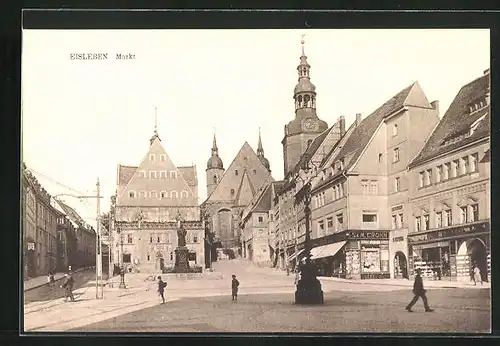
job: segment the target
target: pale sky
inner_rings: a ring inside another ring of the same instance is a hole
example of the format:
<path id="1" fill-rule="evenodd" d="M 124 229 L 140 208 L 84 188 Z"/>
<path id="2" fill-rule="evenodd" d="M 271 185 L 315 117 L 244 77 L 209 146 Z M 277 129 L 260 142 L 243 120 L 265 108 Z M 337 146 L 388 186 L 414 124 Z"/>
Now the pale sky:
<path id="1" fill-rule="evenodd" d="M 419 82 L 430 102 L 439 99 L 442 116 L 461 86 L 482 75 L 490 65 L 489 30 L 478 29 L 394 30 L 345 30 L 24 30 L 22 58 L 22 156 L 27 166 L 51 179 L 36 175 L 42 185 L 53 195 L 61 193 L 77 193 L 52 182 L 56 181 L 81 193 L 94 194 L 96 179 L 100 179 L 102 196 L 101 211 L 109 211 L 109 199 L 116 189 L 117 164 L 138 165 L 147 152 L 154 125 L 154 106 L 158 108 L 158 131 L 164 147 L 176 166 L 197 164 L 200 203 L 206 198 L 206 162 L 210 158 L 213 132 L 215 127 L 220 156 L 226 169 L 245 141 L 256 150 L 260 126 L 265 155 L 270 161 L 273 177 L 278 180 L 283 177 L 282 141 L 284 133 L 284 125 L 294 118 L 293 90 L 297 82 L 297 67 L 301 53 L 301 35 L 305 33 L 305 50 L 311 69 L 311 80 L 317 87 L 317 115 L 330 126 L 343 114 L 349 127 L 358 112 L 365 117 L 395 94 L 415 81 Z M 65 198 L 66 202 L 73 206 L 89 223 L 95 225 L 95 199 L 83 203 L 73 198 Z M 70 53 L 108 53 L 108 60 L 69 60 Z M 135 53 L 135 60 L 115 60 L 116 53 Z"/>

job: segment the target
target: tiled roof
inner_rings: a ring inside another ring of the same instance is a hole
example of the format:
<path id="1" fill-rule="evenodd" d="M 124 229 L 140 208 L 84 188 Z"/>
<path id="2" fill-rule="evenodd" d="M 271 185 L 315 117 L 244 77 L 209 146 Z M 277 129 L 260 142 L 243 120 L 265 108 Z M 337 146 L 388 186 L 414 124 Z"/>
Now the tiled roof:
<path id="1" fill-rule="evenodd" d="M 488 149 L 485 153 L 483 159 L 479 162 L 483 163 L 486 162 L 490 162 L 491 160 L 491 154 L 490 150 L 492 149 Z"/>
<path id="2" fill-rule="evenodd" d="M 196 168 L 196 166 L 186 166 L 182 167 L 177 167 L 187 184 L 191 186 L 196 185 L 197 185 Z"/>
<path id="3" fill-rule="evenodd" d="M 85 223 L 84 221 L 78 213 L 72 208 L 63 202 L 57 199 L 56 200 L 56 201 L 59 205 L 63 211 L 70 219 L 70 220 L 79 225 L 84 225 Z"/>
<path id="4" fill-rule="evenodd" d="M 252 211 L 255 212 L 267 212 L 270 210 L 271 206 L 271 190 L 270 185 L 268 185 L 261 194 L 261 196 L 258 202 Z"/>
<path id="5" fill-rule="evenodd" d="M 308 147 L 305 152 L 301 155 L 300 159 L 293 169 L 286 175 L 291 176 L 289 175 L 295 176 L 300 170 L 304 163 L 306 159 L 311 159 L 312 156 L 318 149 L 327 136 L 331 128 L 329 128 L 317 136 Z"/>
<path id="6" fill-rule="evenodd" d="M 484 137 L 489 136 L 490 132 L 490 111 L 489 106 L 470 114 L 469 105 L 479 99 L 485 96 L 489 88 L 490 82 L 489 73 L 467 84 L 462 87 L 439 123 L 431 135 L 421 151 L 409 166 L 414 166 L 438 155 L 450 151 Z M 479 125 L 471 136 L 466 137 L 452 144 L 444 145 L 444 143 L 447 139 L 467 133 L 473 123 L 486 114 L 484 119 Z"/>
<path id="7" fill-rule="evenodd" d="M 119 165 L 118 180 L 118 185 L 125 185 L 129 182 L 136 170 L 137 170 L 138 166 L 129 166 Z"/>
<path id="8" fill-rule="evenodd" d="M 337 156 L 340 160 L 353 152 L 353 155 L 349 161 L 345 163 L 345 169 L 349 169 L 354 163 L 363 151 L 375 132 L 382 120 L 387 116 L 402 108 L 405 104 L 405 101 L 416 82 L 415 82 L 398 93 L 364 119 L 361 122 L 354 130 Z"/>

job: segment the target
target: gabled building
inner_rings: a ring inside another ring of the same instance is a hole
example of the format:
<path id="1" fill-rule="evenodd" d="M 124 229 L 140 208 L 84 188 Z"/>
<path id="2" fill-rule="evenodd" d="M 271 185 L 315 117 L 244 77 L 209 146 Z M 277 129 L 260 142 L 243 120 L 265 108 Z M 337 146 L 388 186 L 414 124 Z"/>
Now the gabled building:
<path id="1" fill-rule="evenodd" d="M 175 260 L 174 251 L 178 245 L 177 238 L 177 231 L 181 221 L 186 232 L 186 245 L 189 250 L 189 260 L 191 266 L 205 267 L 204 241 L 205 235 L 203 224 L 200 218 L 198 202 L 198 189 L 195 166 L 177 167 L 169 157 L 162 145 L 156 129 L 150 141 L 150 147 L 138 166 L 128 166 L 118 165 L 116 197 L 113 204 L 110 223 L 112 244 L 110 248 L 114 264 L 123 265 L 131 270 L 135 269 L 145 272 L 158 272 L 165 271 L 174 266 Z"/>
<path id="2" fill-rule="evenodd" d="M 256 263 L 271 266 L 271 256 L 273 251 L 270 245 L 270 241 L 271 237 L 269 229 L 270 217 L 269 212 L 271 208 L 272 188 L 273 181 L 268 181 L 261 187 L 247 207 L 241 212 L 241 220 L 239 226 L 241 230 L 242 253 L 242 257 Z"/>
<path id="3" fill-rule="evenodd" d="M 74 209 L 64 202 L 58 199 L 55 199 L 55 204 L 58 210 L 58 236 L 63 234 L 64 231 L 65 237 L 66 247 L 68 264 L 73 270 L 84 267 L 94 266 L 96 262 L 96 231 L 89 225 L 85 221 Z M 71 230 L 75 231 L 75 236 L 70 235 Z M 64 214 L 68 220 L 63 217 Z"/>
<path id="4" fill-rule="evenodd" d="M 251 201 L 262 186 L 268 181 L 272 179 L 269 162 L 264 155 L 260 133 L 259 137 L 257 153 L 245 142 L 228 168 L 224 170 L 222 161 L 219 156 L 215 136 L 213 142 L 212 155 L 207 164 L 207 187 L 208 197 L 201 205 L 202 212 L 208 219 L 209 229 L 215 233 L 216 239 L 222 248 L 231 249 L 235 251 L 241 250 L 239 244 L 240 236 L 239 231 L 240 213 Z"/>
<path id="5" fill-rule="evenodd" d="M 409 216 L 408 194 L 409 190 L 407 168 L 410 161 L 422 147 L 439 120 L 437 100 L 430 104 L 417 81 L 395 95 L 363 120 L 358 114 L 355 124 L 341 140 L 321 166 L 312 182 L 312 234 L 315 238 L 313 242 L 312 259 L 316 260 L 324 275 L 333 275 L 350 278 L 387 278 L 391 276 L 393 260 L 389 254 L 389 240 L 392 234 L 399 237 L 399 232 L 407 229 Z M 395 219 L 399 221 L 391 223 Z"/>
<path id="6" fill-rule="evenodd" d="M 490 82 L 490 71 L 486 70 L 483 75 L 462 87 L 425 145 L 409 166 L 410 206 L 407 219 L 408 233 L 398 234 L 400 243 L 398 250 L 408 259 L 410 272 L 418 268 L 422 270 L 424 276 L 431 278 L 445 278 L 453 280 L 468 280 L 474 264 L 480 269 L 484 281 L 488 280 L 491 272 L 490 257 L 491 250 L 490 207 L 490 136 L 491 129 Z"/>

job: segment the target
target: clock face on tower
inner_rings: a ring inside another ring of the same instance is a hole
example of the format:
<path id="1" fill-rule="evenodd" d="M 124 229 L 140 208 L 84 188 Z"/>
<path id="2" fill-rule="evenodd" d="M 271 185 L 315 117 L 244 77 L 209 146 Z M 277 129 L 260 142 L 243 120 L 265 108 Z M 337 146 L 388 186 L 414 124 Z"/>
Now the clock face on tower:
<path id="1" fill-rule="evenodd" d="M 303 129 L 309 131 L 318 129 L 317 128 L 317 122 L 312 118 L 308 118 L 303 121 Z"/>

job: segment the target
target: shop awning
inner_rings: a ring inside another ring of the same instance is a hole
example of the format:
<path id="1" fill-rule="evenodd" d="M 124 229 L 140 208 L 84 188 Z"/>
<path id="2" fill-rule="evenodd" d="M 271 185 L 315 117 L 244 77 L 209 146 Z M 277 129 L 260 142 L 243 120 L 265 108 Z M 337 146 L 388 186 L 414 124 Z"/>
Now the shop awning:
<path id="1" fill-rule="evenodd" d="M 346 241 L 343 241 L 339 242 L 320 246 L 312 249 L 311 252 L 311 259 L 317 259 L 334 256 L 346 243 Z"/>
<path id="2" fill-rule="evenodd" d="M 292 261 L 293 260 L 305 250 L 303 249 L 301 250 L 300 250 L 296 252 L 292 255 L 289 258 L 288 256 L 288 261 Z"/>

